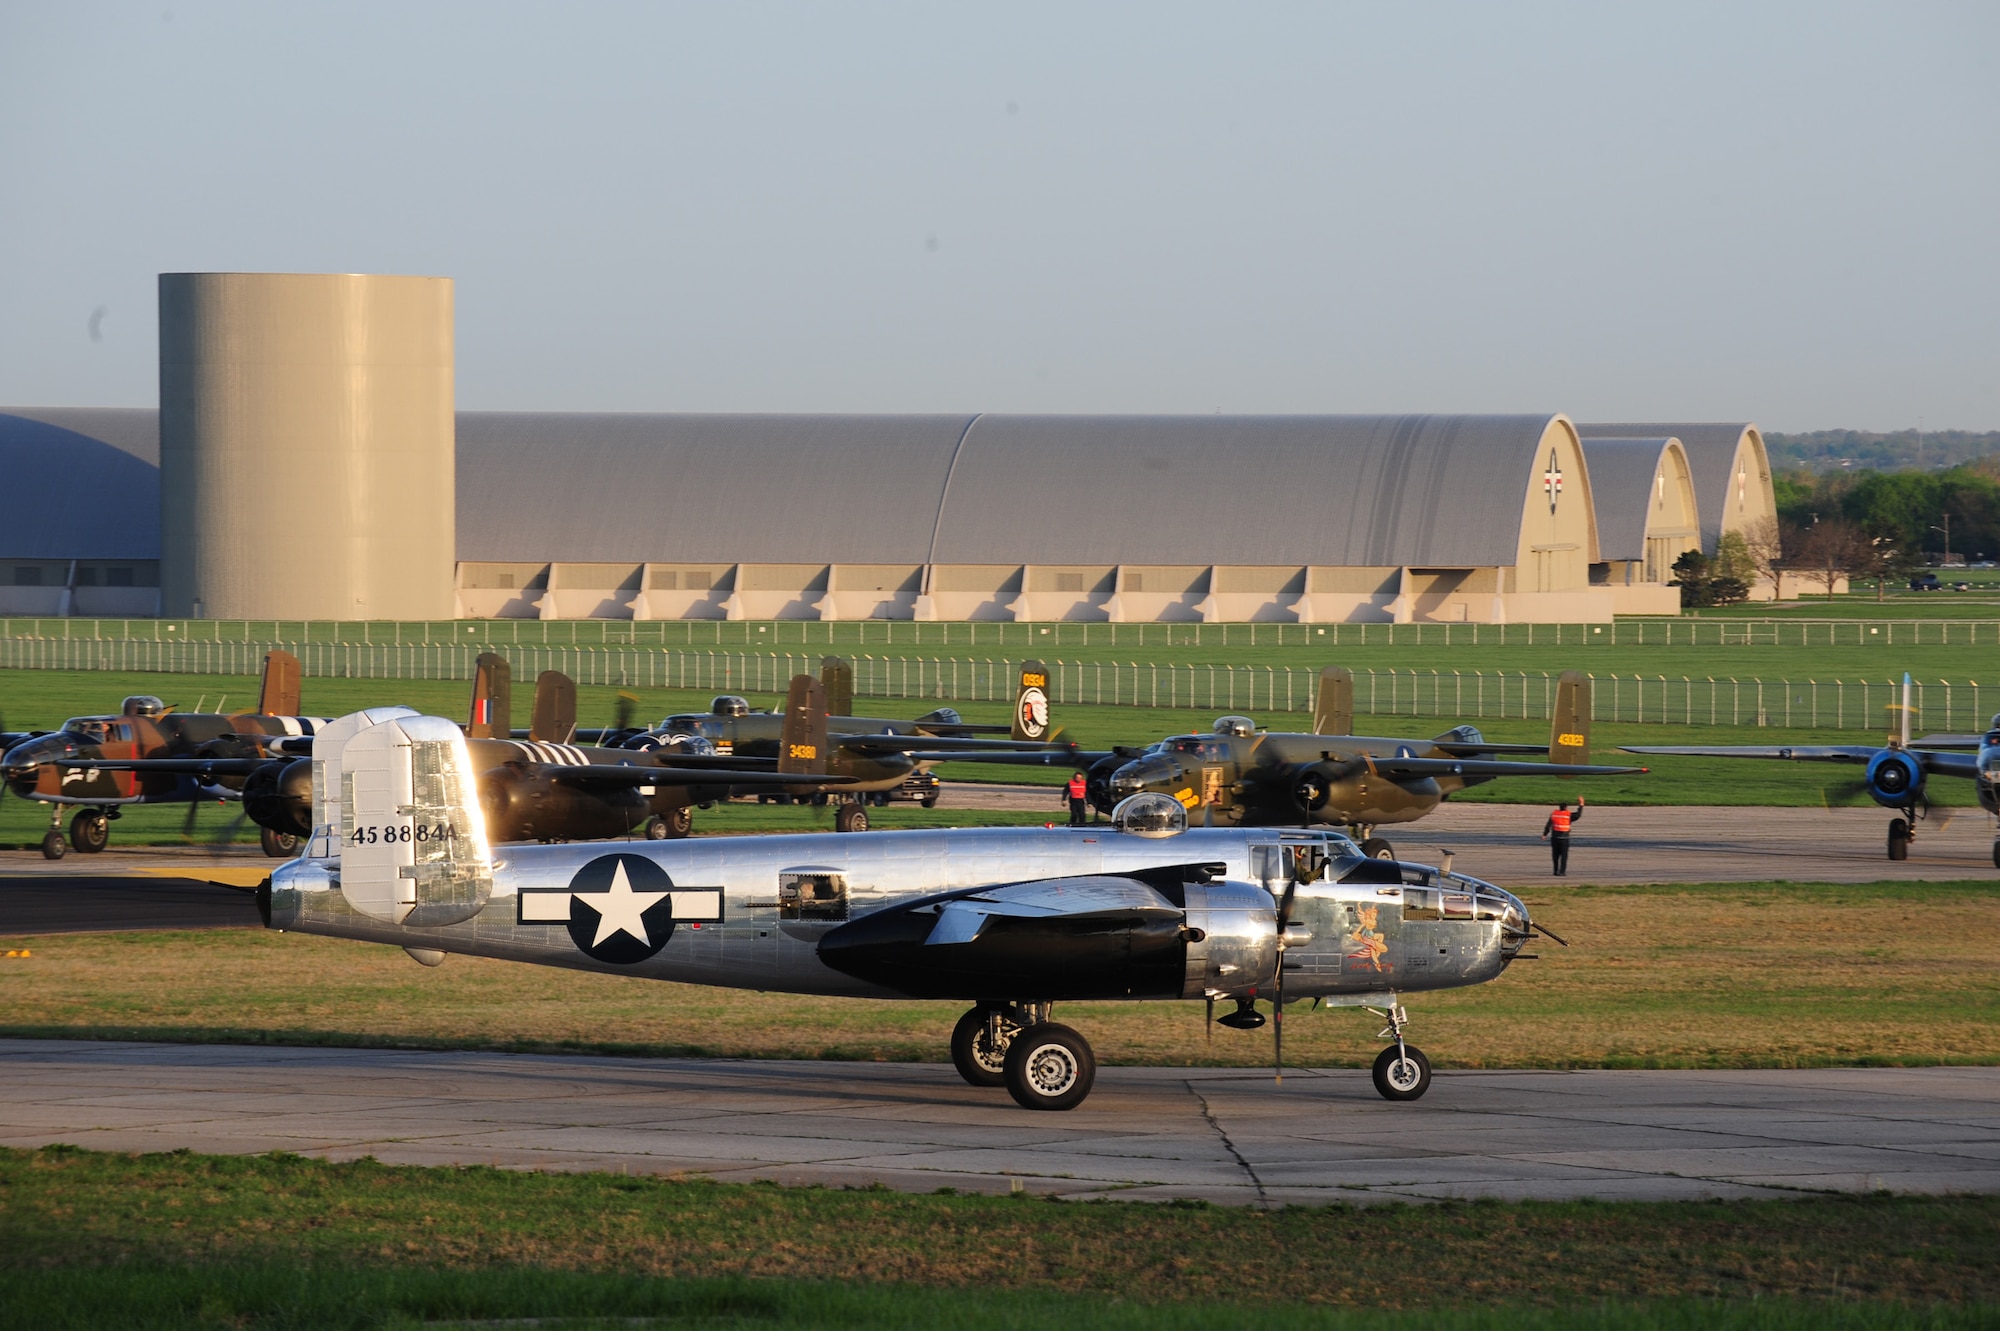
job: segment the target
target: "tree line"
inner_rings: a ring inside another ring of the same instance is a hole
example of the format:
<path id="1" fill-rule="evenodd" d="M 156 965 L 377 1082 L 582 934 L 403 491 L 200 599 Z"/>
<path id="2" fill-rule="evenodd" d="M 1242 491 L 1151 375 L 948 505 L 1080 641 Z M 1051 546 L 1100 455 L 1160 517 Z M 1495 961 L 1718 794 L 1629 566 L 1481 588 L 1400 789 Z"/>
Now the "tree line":
<path id="1" fill-rule="evenodd" d="M 1927 567 L 2000 558 L 2000 459 L 1987 458 L 1940 471 L 1798 471 L 1774 476 L 1778 516 L 1724 536 L 1713 558 L 1691 551 L 1674 565 L 1684 606 L 1721 605 L 1743 600 L 1755 584 L 1789 572 L 1830 596 L 1841 579 L 1874 585 L 1879 598 L 1887 585 Z"/>
<path id="2" fill-rule="evenodd" d="M 1875 432 L 1841 429 L 1788 434 L 1767 432 L 1762 435 L 1774 469 L 1800 469 L 1816 472 L 1832 469 L 1915 470 L 1942 470 L 2000 454 L 2000 431 L 1970 431 L 1964 430 Z"/>

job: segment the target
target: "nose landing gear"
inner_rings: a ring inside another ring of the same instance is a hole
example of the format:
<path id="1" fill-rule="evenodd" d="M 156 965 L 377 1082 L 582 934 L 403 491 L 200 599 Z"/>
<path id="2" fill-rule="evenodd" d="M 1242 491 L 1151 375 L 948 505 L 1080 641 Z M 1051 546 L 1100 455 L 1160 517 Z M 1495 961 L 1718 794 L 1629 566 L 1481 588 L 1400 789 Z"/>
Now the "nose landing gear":
<path id="1" fill-rule="evenodd" d="M 1889 825 L 1887 835 L 1887 858 L 1892 861 L 1904 861 L 1908 859 L 1910 845 L 1914 842 L 1914 826 L 1920 814 L 1913 805 L 1903 809 L 1903 816 L 1893 819 Z M 2000 847 L 1996 847 L 1996 865 L 2000 865 Z"/>
<path id="2" fill-rule="evenodd" d="M 1424 1053 L 1403 1039 L 1403 1028 L 1408 1020 L 1407 1011 L 1392 997 L 1386 1009 L 1364 1008 L 1369 1012 L 1384 1018 L 1389 1024 L 1378 1034 L 1378 1038 L 1391 1038 L 1396 1042 L 1383 1050 L 1375 1060 L 1372 1071 L 1373 1082 L 1379 1094 L 1390 1101 L 1408 1101 L 1420 1098 L 1428 1089 L 1431 1079 L 1431 1067 Z"/>

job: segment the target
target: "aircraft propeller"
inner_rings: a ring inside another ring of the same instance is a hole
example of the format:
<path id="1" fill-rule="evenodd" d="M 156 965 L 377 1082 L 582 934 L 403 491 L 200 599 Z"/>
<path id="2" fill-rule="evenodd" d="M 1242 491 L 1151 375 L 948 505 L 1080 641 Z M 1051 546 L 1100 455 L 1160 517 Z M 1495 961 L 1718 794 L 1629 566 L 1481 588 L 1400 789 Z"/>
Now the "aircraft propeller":
<path id="1" fill-rule="evenodd" d="M 1282 1084 L 1283 1058 L 1282 1040 L 1283 1020 L 1285 940 L 1295 901 L 1297 883 L 1294 877 L 1288 880 L 1277 913 L 1276 965 L 1274 983 L 1273 1018 L 1274 1044 L 1274 1080 Z"/>

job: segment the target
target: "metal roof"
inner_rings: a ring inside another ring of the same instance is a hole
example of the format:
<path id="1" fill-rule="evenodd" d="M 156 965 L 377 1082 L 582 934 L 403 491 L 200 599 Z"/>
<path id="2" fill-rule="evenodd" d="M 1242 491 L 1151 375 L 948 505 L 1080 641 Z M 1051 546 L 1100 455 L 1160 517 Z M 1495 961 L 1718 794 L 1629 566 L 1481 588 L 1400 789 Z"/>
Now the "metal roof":
<path id="1" fill-rule="evenodd" d="M 462 561 L 857 563 L 1229 564 L 1490 566 L 1516 563 L 1525 501 L 1543 466 L 1538 449 L 1560 416 L 1033 416 L 651 415 L 460 412 L 457 417 L 457 552 Z M 15 510 L 23 556 L 158 557 L 157 412 L 138 409 L 19 412 L 0 420 L 9 476 L 30 478 L 18 493 L 65 496 L 96 477 L 121 476 L 115 517 L 105 487 L 93 487 L 86 507 L 59 509 L 39 499 Z"/>
<path id="2" fill-rule="evenodd" d="M 1643 560 L 1656 477 L 1668 461 L 1666 454 L 1677 445 L 1672 438 L 1617 438 L 1587 437 L 1583 443 L 1597 515 L 1601 560 Z"/>
<path id="3" fill-rule="evenodd" d="M 1578 424 L 1578 432 L 1585 440 L 1601 437 L 1633 438 L 1678 437 L 1687 456 L 1701 522 L 1703 550 L 1711 555 L 1715 552 L 1740 449 L 1747 444 L 1757 465 L 1756 475 L 1764 486 L 1769 487 L 1769 466 L 1756 425 L 1748 422 L 1670 423 L 1593 423 Z"/>
<path id="4" fill-rule="evenodd" d="M 0 471 L 8 498 L 0 514 L 0 558 L 157 560 L 160 548 L 157 412 L 151 409 L 23 409 L 0 410 Z"/>

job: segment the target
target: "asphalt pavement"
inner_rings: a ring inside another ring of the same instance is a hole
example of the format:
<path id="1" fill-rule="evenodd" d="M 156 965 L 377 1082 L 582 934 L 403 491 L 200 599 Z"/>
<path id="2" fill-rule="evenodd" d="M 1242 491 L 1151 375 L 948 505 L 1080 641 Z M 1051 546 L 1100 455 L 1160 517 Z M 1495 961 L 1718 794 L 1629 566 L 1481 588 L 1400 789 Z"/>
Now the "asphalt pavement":
<path id="1" fill-rule="evenodd" d="M 390 1050 L 159 1045 L 0 1040 L 0 1145 L 236 1154 L 284 1150 L 342 1160 L 368 1155 L 391 1163 L 632 1172 L 907 1190 L 1033 1191 L 1077 1199 L 1203 1199 L 1230 1204 L 1417 1202 L 1451 1198 L 1656 1200 L 1796 1196 L 1801 1192 L 2000 1192 L 2000 1068 L 1705 1071 L 1439 1072 L 1423 1100 L 1395 1105 L 1377 1097 L 1364 1071 L 1289 1071 L 1280 1086 L 1268 1073 L 1229 1069 L 1101 1068 L 1092 1097 L 1067 1114 L 1019 1110 L 1002 1091 L 967 1087 L 947 1066 L 558 1057 Z"/>

